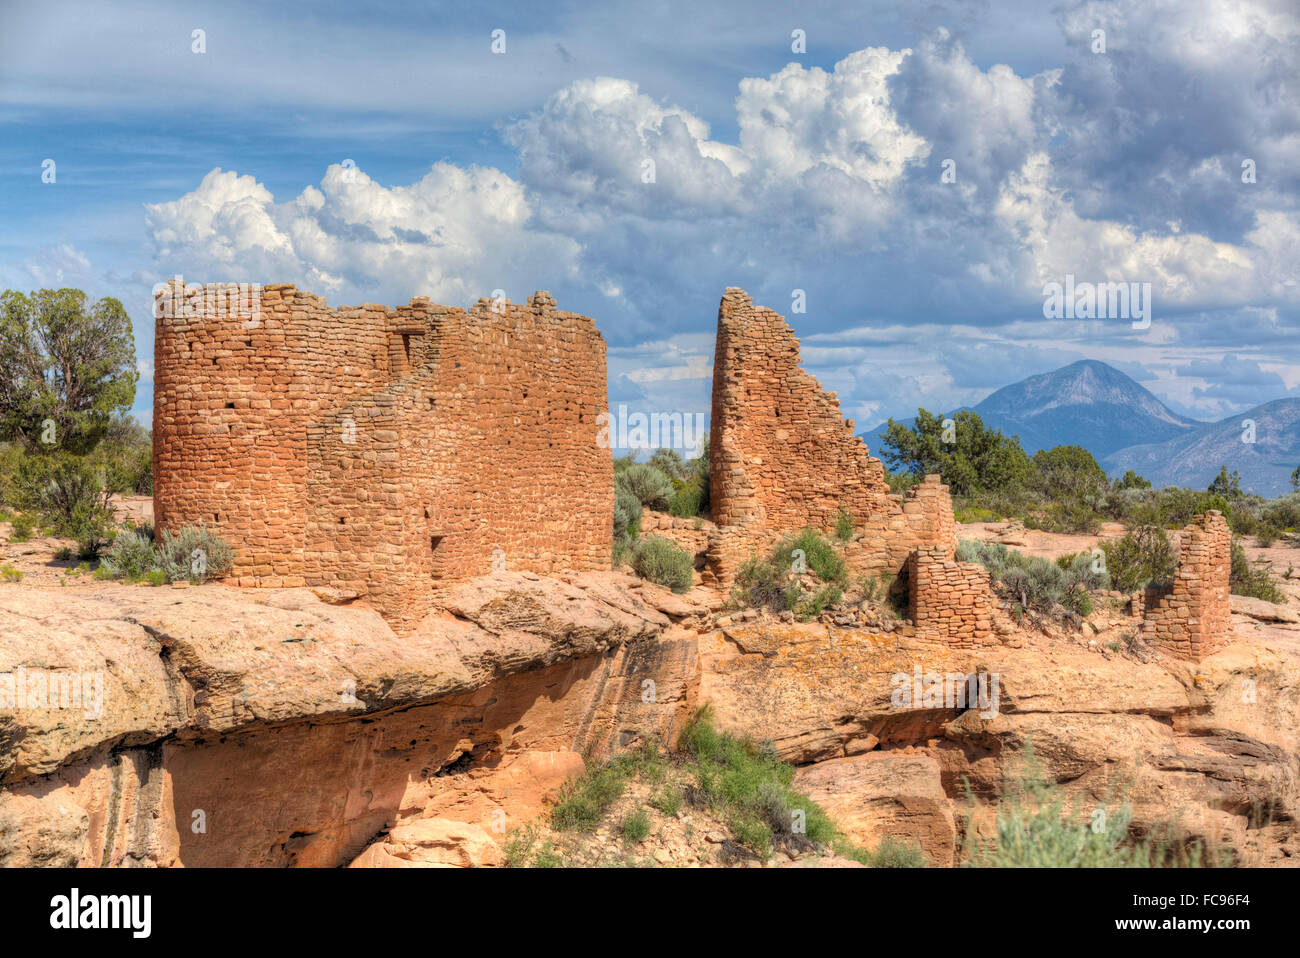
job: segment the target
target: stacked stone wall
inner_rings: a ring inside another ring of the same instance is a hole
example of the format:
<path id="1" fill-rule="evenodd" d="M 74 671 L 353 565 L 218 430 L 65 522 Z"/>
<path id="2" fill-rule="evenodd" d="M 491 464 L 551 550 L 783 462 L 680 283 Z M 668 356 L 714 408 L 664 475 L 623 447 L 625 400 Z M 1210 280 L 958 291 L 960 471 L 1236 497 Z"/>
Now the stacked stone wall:
<path id="1" fill-rule="evenodd" d="M 743 290 L 728 287 L 719 307 L 710 431 L 711 516 L 720 527 L 754 521 L 769 529 L 796 529 L 809 524 L 824 531 L 832 528 L 842 507 L 859 523 L 888 509 L 888 488 L 880 461 L 869 456 L 864 442 L 853 434 L 854 422 L 841 417 L 838 400 L 800 367 L 798 339 L 779 313 L 755 305 Z"/>
<path id="2" fill-rule="evenodd" d="M 910 555 L 917 549 L 942 548 L 948 558 L 954 558 L 956 546 L 956 526 L 950 494 L 938 475 L 930 475 L 902 496 L 891 495 L 889 511 L 871 517 L 863 524 L 845 548 L 846 565 L 853 575 L 871 578 L 892 578 L 901 574 Z"/>
<path id="3" fill-rule="evenodd" d="M 965 649 L 995 644 L 999 641 L 994 626 L 996 601 L 992 593 L 989 573 L 980 564 L 956 562 L 944 545 L 914 550 L 907 562 L 909 612 L 918 638 Z"/>
<path id="4" fill-rule="evenodd" d="M 589 318 L 557 310 L 549 293 L 539 292 L 525 305 L 482 300 L 468 311 L 417 300 L 396 309 L 372 305 L 329 309 L 322 298 L 279 284 L 262 288 L 258 311 L 226 316 L 202 309 L 158 316 L 155 341 L 155 509 L 160 529 L 201 522 L 225 537 L 237 551 L 232 580 L 246 586 L 324 585 L 370 599 L 397 627 L 410 627 L 429 611 L 432 579 L 469 577 L 501 569 L 541 572 L 609 568 L 613 503 L 612 452 L 599 441 L 598 417 L 607 409 L 604 341 Z M 204 300 L 204 287 L 181 291 L 179 302 Z"/>
<path id="5" fill-rule="evenodd" d="M 1183 529 L 1179 541 L 1179 560 L 1170 590 L 1146 594 L 1141 636 L 1146 642 L 1175 657 L 1198 662 L 1227 644 L 1232 634 L 1230 597 L 1231 531 L 1221 512 L 1212 510 L 1199 516 Z"/>

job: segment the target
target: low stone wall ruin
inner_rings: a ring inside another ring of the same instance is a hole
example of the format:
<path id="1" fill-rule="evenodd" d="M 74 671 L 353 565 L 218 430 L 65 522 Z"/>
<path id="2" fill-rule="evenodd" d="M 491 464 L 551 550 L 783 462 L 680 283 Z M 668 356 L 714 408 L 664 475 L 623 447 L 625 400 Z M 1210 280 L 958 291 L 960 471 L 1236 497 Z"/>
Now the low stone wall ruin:
<path id="1" fill-rule="evenodd" d="M 907 563 L 909 610 L 918 638 L 945 643 L 957 648 L 970 649 L 977 646 L 996 644 L 998 640 L 994 627 L 996 600 L 992 594 L 989 572 L 980 564 L 956 561 L 942 545 L 914 550 Z"/>

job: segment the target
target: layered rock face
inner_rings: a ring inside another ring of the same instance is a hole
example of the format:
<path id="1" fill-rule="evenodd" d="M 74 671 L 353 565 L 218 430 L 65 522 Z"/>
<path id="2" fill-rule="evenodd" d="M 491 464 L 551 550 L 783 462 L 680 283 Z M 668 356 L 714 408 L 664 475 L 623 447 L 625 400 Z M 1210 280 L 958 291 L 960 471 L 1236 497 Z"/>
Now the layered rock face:
<path id="1" fill-rule="evenodd" d="M 0 709 L 0 865 L 341 865 L 352 861 L 380 831 L 405 821 L 433 817 L 469 824 L 496 838 L 540 812 L 542 796 L 584 767 L 584 756 L 597 758 L 651 736 L 670 741 L 694 702 L 695 634 L 680 631 L 656 603 L 680 619 L 701 610 L 639 580 L 605 574 L 571 584 L 524 573 L 461 582 L 439 597 L 446 611 L 400 640 L 373 610 L 325 605 L 307 589 L 247 594 L 219 587 L 183 591 L 116 588 L 92 599 L 30 589 L 0 594 L 0 675 L 22 671 L 33 689 L 50 673 L 99 676 L 99 707 Z"/>
<path id="2" fill-rule="evenodd" d="M 931 865 L 951 865 L 968 828 L 985 835 L 1004 779 L 1023 772 L 1026 748 L 1031 746 L 1042 779 L 1058 784 L 1079 815 L 1128 800 L 1139 835 L 1172 822 L 1185 839 L 1199 839 L 1249 865 L 1300 865 L 1300 728 L 1300 666 L 1294 658 L 1257 646 L 1229 645 L 1194 666 L 1160 655 L 1142 663 L 1126 657 L 1104 657 L 1082 647 L 1038 641 L 964 649 L 906 634 L 879 635 L 818 625 L 741 625 L 700 638 L 700 700 L 711 704 L 723 728 L 772 742 L 779 756 L 799 766 L 795 782 L 826 807 L 846 834 L 868 848 L 889 837 L 920 845 Z"/>
<path id="3" fill-rule="evenodd" d="M 327 307 L 323 299 L 282 284 L 262 288 L 255 312 L 215 304 L 217 287 L 168 287 L 159 302 L 187 304 L 181 309 L 159 309 L 155 343 L 155 500 L 159 528 L 204 523 L 236 547 L 235 579 L 241 586 L 327 586 L 367 597 L 399 631 L 409 630 L 431 610 L 430 581 L 468 578 L 501 569 L 542 572 L 610 568 L 613 490 L 610 450 L 599 443 L 599 417 L 607 408 L 605 344 L 590 318 L 557 310 L 550 294 L 540 290 L 524 305 L 482 299 L 468 311 L 415 299 L 407 307 Z"/>
<path id="4" fill-rule="evenodd" d="M 561 784 L 604 757 L 652 738 L 670 746 L 694 707 L 709 703 L 721 728 L 771 742 L 780 757 L 797 765 L 796 785 L 828 809 L 848 838 L 872 849 L 889 837 L 920 846 L 932 866 L 958 862 L 967 829 L 987 829 L 999 786 L 1031 745 L 1042 772 L 1083 809 L 1111 802 L 1122 785 L 1140 832 L 1170 821 L 1248 864 L 1300 863 L 1300 732 L 1300 671 L 1295 660 L 1257 645 L 1228 645 L 1193 666 L 1173 657 L 1105 657 L 1082 646 L 1028 637 L 1020 644 L 964 648 L 907 627 L 889 634 L 815 624 L 748 623 L 713 629 L 711 592 L 679 596 L 627 576 L 592 572 L 556 579 L 511 573 L 446 584 L 436 594 L 440 610 L 402 639 L 370 608 L 325 604 L 311 590 L 147 589 L 110 585 L 90 595 L 22 587 L 0 590 L 0 677 L 22 675 L 25 699 L 17 709 L 0 701 L 0 865 L 190 865 L 430 867 L 498 865 L 514 830 L 543 814 Z M 62 694 L 73 677 L 96 677 L 73 699 Z"/>

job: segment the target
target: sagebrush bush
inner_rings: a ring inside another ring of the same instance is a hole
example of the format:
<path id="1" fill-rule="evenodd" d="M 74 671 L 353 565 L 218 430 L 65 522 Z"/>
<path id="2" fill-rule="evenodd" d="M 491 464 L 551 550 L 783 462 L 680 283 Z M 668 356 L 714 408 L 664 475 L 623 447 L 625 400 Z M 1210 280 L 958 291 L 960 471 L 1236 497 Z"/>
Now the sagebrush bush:
<path id="1" fill-rule="evenodd" d="M 1051 868 L 1116 867 L 1199 867 L 1208 855 L 1201 843 L 1170 840 L 1176 829 L 1172 823 L 1160 823 L 1146 840 L 1134 841 L 1129 833 L 1133 809 L 1119 797 L 1077 804 L 1068 802 L 1058 783 L 1048 780 L 1036 758 L 1028 743 L 1017 767 L 1010 771 L 1000 788 L 996 809 L 996 834 L 990 839 L 976 832 L 977 815 L 969 814 L 964 846 L 966 867 L 1047 867 Z M 976 804 L 968 789 L 968 798 L 973 812 Z"/>
<path id="2" fill-rule="evenodd" d="M 1251 565 L 1241 545 L 1234 539 L 1231 546 L 1230 588 L 1232 593 L 1260 599 L 1275 604 L 1285 604 L 1288 600 L 1267 568 L 1261 565 Z"/>
<path id="3" fill-rule="evenodd" d="M 634 462 L 616 474 L 616 487 L 620 484 L 644 506 L 656 511 L 665 511 L 674 491 L 672 483 L 668 476 L 652 466 Z"/>
<path id="4" fill-rule="evenodd" d="M 158 568 L 158 558 L 152 541 L 135 531 L 123 531 L 116 536 L 100 562 L 100 568 L 105 569 L 107 575 L 133 582 L 142 579 L 148 574 Z"/>
<path id="5" fill-rule="evenodd" d="M 639 535 L 642 507 L 640 500 L 628 490 L 616 483 L 615 493 L 614 526 L 613 530 L 615 539 L 624 538 L 634 539 Z"/>
<path id="6" fill-rule="evenodd" d="M 979 563 L 989 571 L 996 586 L 1009 595 L 1024 609 L 1051 615 L 1058 606 L 1081 617 L 1090 613 L 1092 606 L 1086 592 L 1110 588 L 1110 579 L 1105 571 L 1094 568 L 1095 562 L 1091 555 L 1081 553 L 1062 564 L 1011 550 L 1001 543 L 970 540 L 960 540 L 956 555 L 958 561 Z"/>
<path id="7" fill-rule="evenodd" d="M 165 529 L 157 545 L 158 566 L 166 575 L 169 582 L 188 581 L 199 584 L 210 578 L 217 578 L 228 572 L 233 565 L 234 553 L 230 546 L 219 536 L 205 527 L 191 525 L 183 527 L 175 536 Z"/>
<path id="8" fill-rule="evenodd" d="M 694 563 L 692 556 L 671 540 L 658 536 L 650 536 L 636 544 L 632 559 L 633 570 L 638 576 L 669 588 L 678 593 L 689 591 L 693 583 Z"/>

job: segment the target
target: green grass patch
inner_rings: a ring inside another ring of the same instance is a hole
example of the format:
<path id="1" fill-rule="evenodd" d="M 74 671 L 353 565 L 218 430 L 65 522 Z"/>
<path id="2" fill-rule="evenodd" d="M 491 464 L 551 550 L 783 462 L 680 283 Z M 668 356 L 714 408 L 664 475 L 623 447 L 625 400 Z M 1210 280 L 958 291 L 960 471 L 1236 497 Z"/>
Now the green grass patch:
<path id="1" fill-rule="evenodd" d="M 760 744 L 716 730 L 711 710 L 706 707 L 695 713 L 678 742 L 695 780 L 695 801 L 705 804 L 726 821 L 737 843 L 766 858 L 774 842 L 809 842 L 826 845 L 838 837 L 836 828 L 820 806 L 792 787 L 794 767 L 778 759 L 770 743 Z"/>
<path id="2" fill-rule="evenodd" d="M 626 840 L 632 842 L 640 842 L 649 836 L 651 829 L 651 822 L 648 813 L 643 809 L 638 809 L 624 817 L 620 825 L 620 831 Z"/>

